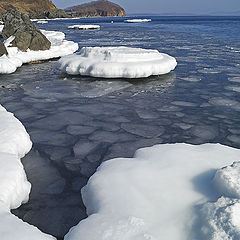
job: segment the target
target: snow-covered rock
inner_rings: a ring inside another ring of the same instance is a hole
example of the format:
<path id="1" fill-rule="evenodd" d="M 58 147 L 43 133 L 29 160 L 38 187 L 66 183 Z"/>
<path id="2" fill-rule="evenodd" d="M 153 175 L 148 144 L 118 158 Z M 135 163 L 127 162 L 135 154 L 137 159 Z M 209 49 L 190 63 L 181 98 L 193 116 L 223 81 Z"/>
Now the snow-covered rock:
<path id="1" fill-rule="evenodd" d="M 78 48 L 78 44 L 71 41 L 68 41 L 64 39 L 65 37 L 64 33 L 60 32 L 50 31 L 41 30 L 44 35 L 48 38 L 51 43 L 51 47 L 49 50 L 41 51 L 32 51 L 28 50 L 25 52 L 19 51 L 19 49 L 15 47 L 11 47 L 9 43 L 14 39 L 11 36 L 9 41 L 9 39 L 5 41 L 5 45 L 7 49 L 8 53 L 8 56 L 4 55 L 5 56 L 0 57 L 0 74 L 6 74 L 15 72 L 17 68 L 21 66 L 22 64 L 34 61 L 45 60 L 61 57 L 70 54 L 74 53 Z"/>
<path id="2" fill-rule="evenodd" d="M 228 166 L 218 170 L 215 175 L 213 182 L 218 191 L 221 195 L 234 198 L 239 198 L 240 200 L 240 162 L 235 162 L 230 166 Z M 240 160 L 240 155 L 238 159 L 235 160 Z"/>
<path id="3" fill-rule="evenodd" d="M 58 65 L 61 70 L 62 71 L 72 75 L 87 75 L 95 77 L 110 78 L 137 78 L 148 77 L 152 75 L 157 75 L 164 74 L 168 73 L 176 67 L 177 63 L 175 59 L 167 54 L 161 53 L 157 50 L 151 50 L 138 48 L 122 47 L 83 47 L 80 52 L 80 54 L 75 54 L 63 57 L 58 61 Z"/>
<path id="4" fill-rule="evenodd" d="M 149 22 L 153 20 L 149 19 L 127 19 L 129 20 L 124 20 L 124 22 L 133 23 L 138 23 L 145 22 Z"/>
<path id="5" fill-rule="evenodd" d="M 32 145 L 30 138 L 21 122 L 16 119 L 13 114 L 8 112 L 0 105 L 0 240 L 11 240 L 15 239 L 22 240 L 54 240 L 55 238 L 43 233 L 35 227 L 23 222 L 15 216 L 11 214 L 10 210 L 18 207 L 23 203 L 27 201 L 29 196 L 31 186 L 26 177 L 24 169 L 20 160 L 26 153 L 30 151 Z"/>
<path id="6" fill-rule="evenodd" d="M 74 29 L 85 30 L 89 30 L 100 29 L 100 25 L 71 25 L 73 26 L 68 26 L 69 29 Z"/>
<path id="7" fill-rule="evenodd" d="M 236 160 L 240 154 L 240 150 L 217 144 L 206 144 L 197 146 L 185 144 L 164 144 L 138 150 L 133 158 L 114 159 L 103 163 L 82 190 L 83 200 L 87 208 L 88 218 L 82 221 L 66 235 L 65 240 L 137 240 L 153 240 L 157 239 L 168 240 L 180 240 L 187 239 L 191 233 L 193 221 L 196 217 L 194 207 L 200 203 L 204 203 L 216 199 L 217 195 L 212 186 L 211 181 L 217 169 L 230 164 Z M 234 239 L 232 238 L 214 238 L 214 240 L 227 239 Z M 240 216 L 239 209 L 235 216 Z M 201 240 L 209 240 L 209 238 L 201 238 Z"/>

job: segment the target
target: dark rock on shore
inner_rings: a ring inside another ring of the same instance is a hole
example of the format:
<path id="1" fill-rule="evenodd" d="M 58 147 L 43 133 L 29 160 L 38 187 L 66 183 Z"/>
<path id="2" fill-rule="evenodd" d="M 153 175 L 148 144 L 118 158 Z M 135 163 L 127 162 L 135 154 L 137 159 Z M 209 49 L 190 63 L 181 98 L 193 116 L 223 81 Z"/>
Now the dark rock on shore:
<path id="1" fill-rule="evenodd" d="M 7 55 L 8 53 L 3 43 L 0 41 L 0 57 L 4 55 L 4 54 Z"/>
<path id="2" fill-rule="evenodd" d="M 105 0 L 97 0 L 99 1 L 94 1 L 89 3 L 83 4 L 65 9 L 65 11 L 71 15 L 73 17 L 121 17 L 126 16 L 126 13 L 124 9 L 118 5 L 109 1 Z"/>
<path id="3" fill-rule="evenodd" d="M 15 8 L 19 11 L 27 14 L 32 18 L 60 18 L 69 17 L 69 15 L 63 10 L 56 8 L 56 6 L 49 0 L 0 0 L 0 17 L 2 17 L 9 8 Z"/>
<path id="4" fill-rule="evenodd" d="M 16 9 L 9 9 L 5 14 L 3 17 L 4 25 L 3 31 L 2 32 L 2 36 L 4 40 L 8 39 L 11 36 L 15 36 L 15 38 L 11 43 L 13 47 L 18 47 L 21 51 L 25 51 L 29 48 L 31 50 L 37 51 L 38 50 L 46 50 L 50 49 L 51 45 L 50 41 L 45 37 L 30 19 L 28 15 L 27 14 L 18 12 Z"/>

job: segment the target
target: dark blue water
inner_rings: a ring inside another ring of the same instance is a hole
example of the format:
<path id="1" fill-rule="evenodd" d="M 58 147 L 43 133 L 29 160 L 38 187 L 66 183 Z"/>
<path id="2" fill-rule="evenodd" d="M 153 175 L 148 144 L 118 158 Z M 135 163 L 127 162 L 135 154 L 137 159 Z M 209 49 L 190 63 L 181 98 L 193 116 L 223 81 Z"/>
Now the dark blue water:
<path id="1" fill-rule="evenodd" d="M 81 200 L 80 190 L 102 161 L 117 157 L 132 157 L 136 149 L 160 143 L 168 143 L 185 142 L 195 144 L 200 144 L 209 142 L 218 143 L 240 148 L 240 44 L 239 39 L 240 17 L 148 17 L 153 21 L 146 23 L 123 23 L 124 18 L 98 18 L 75 20 L 61 20 L 51 21 L 47 24 L 38 26 L 47 30 L 63 31 L 68 39 L 79 43 L 80 48 L 84 46 L 128 46 L 155 49 L 176 57 L 178 65 L 174 72 L 167 75 L 134 80 L 118 79 L 113 80 L 84 77 L 73 77 L 62 74 L 56 69 L 54 61 L 36 65 L 25 65 L 13 74 L 0 76 L 0 85 L 4 87 L 0 89 L 0 103 L 19 118 L 27 128 L 33 142 L 33 150 L 23 160 L 28 177 L 32 184 L 32 191 L 29 202 L 13 212 L 26 221 L 37 226 L 43 231 L 62 238 L 68 230 L 86 216 L 85 210 Z M 67 26 L 81 23 L 95 23 L 101 25 L 101 30 L 93 31 L 83 31 L 69 30 Z"/>

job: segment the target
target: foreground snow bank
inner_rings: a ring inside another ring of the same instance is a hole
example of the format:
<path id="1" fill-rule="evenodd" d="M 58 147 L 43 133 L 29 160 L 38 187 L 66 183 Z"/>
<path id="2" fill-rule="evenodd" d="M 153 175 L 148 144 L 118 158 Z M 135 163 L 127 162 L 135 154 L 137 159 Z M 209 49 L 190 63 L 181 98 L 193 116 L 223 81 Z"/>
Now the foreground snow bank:
<path id="1" fill-rule="evenodd" d="M 212 185 L 211 181 L 217 169 L 230 164 L 238 159 L 240 155 L 240 150 L 217 144 L 206 144 L 198 146 L 183 144 L 166 144 L 138 150 L 133 159 L 115 159 L 104 162 L 90 179 L 88 183 L 82 190 L 83 199 L 86 206 L 89 217 L 81 222 L 66 235 L 65 240 L 137 240 L 155 240 L 153 239 L 172 240 L 197 239 L 189 237 L 195 233 L 192 225 L 198 215 L 194 212 L 194 207 L 207 201 L 217 200 L 217 194 Z M 202 219 L 213 220 L 214 208 L 210 214 L 207 210 L 202 210 L 201 220 L 197 219 L 198 224 L 197 229 L 199 238 L 199 231 L 202 230 L 205 237 L 210 235 L 206 233 L 212 230 L 212 225 L 207 222 L 201 222 Z M 203 238 L 200 240 L 221 239 L 239 239 L 237 238 Z M 236 208 L 231 208 L 232 212 L 236 211 L 238 221 L 240 214 Z"/>
<path id="2" fill-rule="evenodd" d="M 215 175 L 213 181 L 216 190 L 220 193 L 222 197 L 215 202 L 211 202 L 203 204 L 200 213 L 200 218 L 202 222 L 202 239 L 215 240 L 219 240 L 224 239 L 231 240 L 240 239 L 240 175 L 240 161 L 235 162 L 231 165 L 218 170 Z M 237 157 L 240 159 L 240 156 Z"/>
<path id="3" fill-rule="evenodd" d="M 124 22 L 133 23 L 138 23 L 145 22 L 149 22 L 153 20 L 149 19 L 127 19 L 129 20 L 124 20 Z"/>
<path id="4" fill-rule="evenodd" d="M 240 200 L 240 162 L 235 162 L 230 166 L 228 166 L 218 170 L 213 180 L 214 184 L 216 188 L 220 194 L 225 196 L 235 198 L 239 198 Z M 239 158 L 236 160 L 240 160 L 240 155 Z"/>
<path id="5" fill-rule="evenodd" d="M 4 55 L 5 56 L 0 57 L 0 74 L 6 74 L 15 72 L 17 68 L 21 66 L 22 64 L 34 61 L 47 60 L 49 59 L 61 57 L 70 54 L 74 53 L 78 48 L 78 44 L 71 41 L 64 40 L 65 36 L 63 32 L 48 31 L 42 30 L 42 33 L 48 38 L 51 43 L 51 47 L 49 50 L 41 51 L 31 51 L 29 50 L 26 52 L 19 51 L 18 48 L 14 47 L 10 47 L 10 43 L 14 38 L 10 37 L 5 43 L 8 52 L 8 56 Z"/>
<path id="6" fill-rule="evenodd" d="M 148 77 L 152 75 L 157 75 L 164 74 L 168 73 L 175 68 L 177 64 L 176 59 L 166 54 L 161 53 L 156 50 L 150 50 L 138 48 L 120 47 L 83 47 L 81 50 L 79 55 L 76 54 L 63 57 L 58 61 L 58 65 L 61 70 L 62 71 L 72 75 L 87 75 L 95 77 L 112 78 L 137 78 Z"/>
<path id="7" fill-rule="evenodd" d="M 211 202 L 204 204 L 200 212 L 200 216 L 202 221 L 201 233 L 202 233 L 201 239 L 214 240 L 235 240 L 240 239 L 240 199 L 233 199 L 222 197 L 216 202 Z"/>
<path id="8" fill-rule="evenodd" d="M 30 151 L 32 144 L 28 135 L 24 127 L 13 115 L 14 114 L 7 112 L 0 104 L 0 235 L 1 240 L 11 240 L 15 239 L 22 240 L 53 240 L 54 238 L 39 231 L 37 228 L 26 223 L 11 214 L 10 210 L 19 207 L 22 203 L 27 202 L 30 191 L 30 184 L 27 180 L 26 175 L 20 160 L 26 153 Z"/>
<path id="9" fill-rule="evenodd" d="M 69 29 L 74 29 L 85 30 L 100 29 L 100 25 L 71 25 L 73 26 L 68 26 Z"/>

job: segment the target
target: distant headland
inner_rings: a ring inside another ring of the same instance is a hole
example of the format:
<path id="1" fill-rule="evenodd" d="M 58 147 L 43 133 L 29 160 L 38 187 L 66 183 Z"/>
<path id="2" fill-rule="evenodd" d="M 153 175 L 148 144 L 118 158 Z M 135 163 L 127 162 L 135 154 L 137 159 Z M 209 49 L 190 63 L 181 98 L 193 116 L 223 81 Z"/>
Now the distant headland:
<path id="1" fill-rule="evenodd" d="M 126 16 L 125 10 L 123 8 L 116 4 L 106 0 L 100 0 L 87 3 L 67 8 L 66 10 L 59 9 L 49 0 L 0 0 L 0 17 L 5 13 L 8 8 L 15 8 L 19 11 L 28 14 L 32 19 L 49 18 L 60 18 L 83 17 L 119 17 Z"/>
<path id="2" fill-rule="evenodd" d="M 118 5 L 109 1 L 105 0 L 99 0 L 97 1 L 92 1 L 92 2 L 79 5 L 67 8 L 67 9 L 64 10 L 73 17 L 121 17 L 126 16 L 126 13 L 124 9 Z"/>

